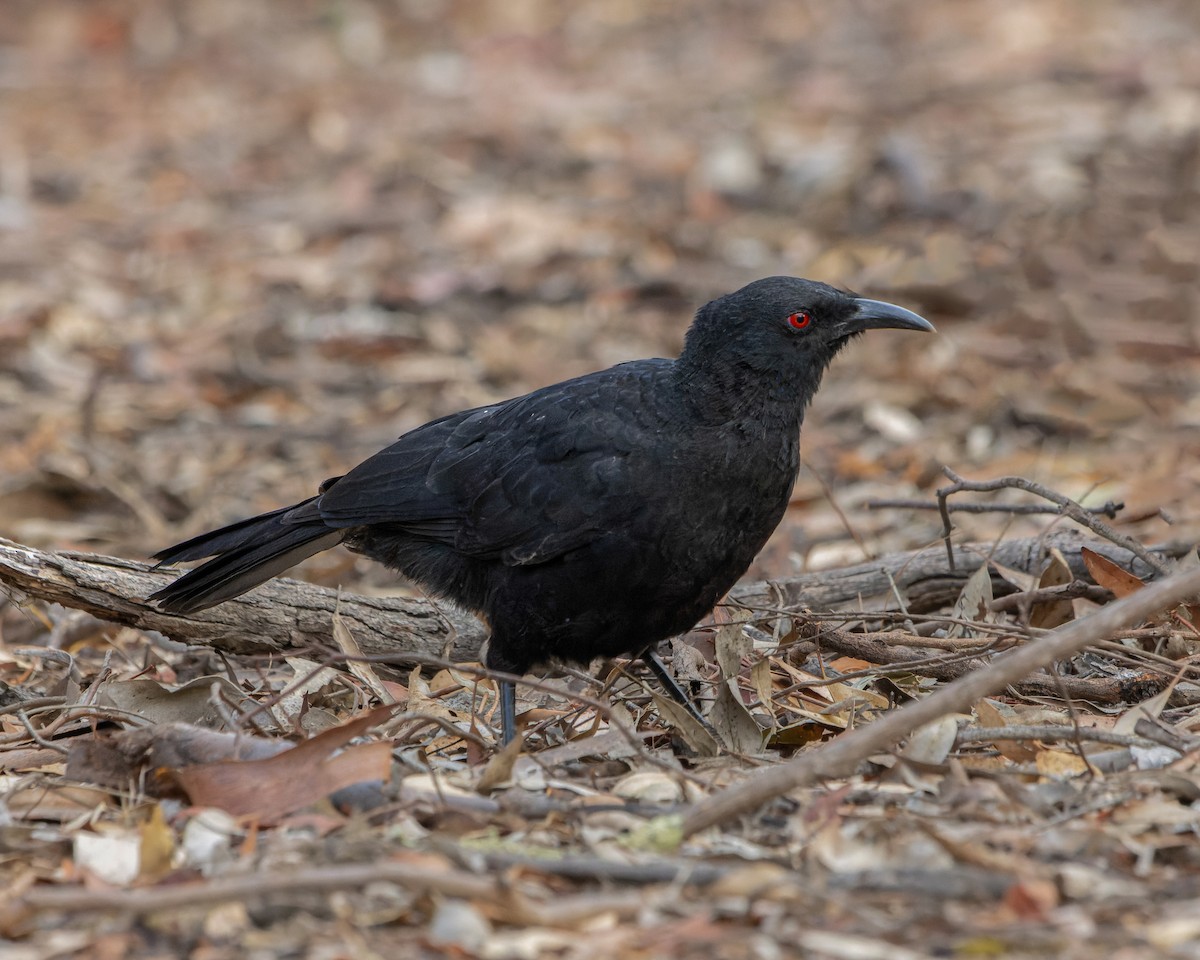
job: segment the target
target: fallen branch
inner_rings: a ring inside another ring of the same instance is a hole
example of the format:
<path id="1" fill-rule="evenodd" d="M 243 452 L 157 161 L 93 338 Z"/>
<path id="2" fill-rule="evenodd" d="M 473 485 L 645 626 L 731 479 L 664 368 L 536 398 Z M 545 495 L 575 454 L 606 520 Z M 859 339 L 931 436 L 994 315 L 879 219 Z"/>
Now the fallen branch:
<path id="1" fill-rule="evenodd" d="M 235 654 L 280 652 L 331 646 L 331 621 L 336 609 L 366 655 L 413 656 L 414 664 L 436 657 L 462 662 L 476 660 L 486 632 L 475 618 L 449 605 L 409 598 L 360 596 L 281 578 L 210 610 L 187 616 L 168 615 L 146 604 L 144 598 L 174 577 L 178 571 L 156 571 L 145 563 L 92 554 L 42 551 L 0 538 L 0 581 L 18 601 L 31 598 L 82 610 L 100 619 L 160 633 L 179 642 L 206 645 Z M 1061 550 L 1079 579 L 1090 579 L 1079 553 L 1084 545 L 1145 578 L 1153 572 L 1129 552 L 1106 542 L 1060 533 L 1050 537 L 1008 541 L 995 545 L 957 545 L 953 573 L 937 548 L 890 555 L 866 563 L 775 581 L 742 584 L 732 591 L 729 600 L 747 607 L 808 607 L 825 610 L 885 597 L 880 606 L 895 608 L 892 582 L 907 595 L 909 611 L 916 613 L 941 608 L 955 599 L 967 577 L 987 560 L 1032 574 L 1040 573 L 1050 546 Z M 1157 548 L 1154 555 L 1162 563 L 1187 553 L 1192 544 L 1173 543 Z M 998 592 L 1007 586 L 997 579 Z"/>
<path id="2" fill-rule="evenodd" d="M 954 569 L 954 557 L 950 546 L 952 529 L 948 497 L 959 492 L 993 492 L 1004 489 L 1016 489 L 1036 495 L 1057 505 L 1060 513 L 1107 540 L 1133 553 L 1158 574 L 1167 573 L 1167 568 L 1138 541 L 1121 533 L 1099 519 L 1096 513 L 1088 510 L 1075 501 L 1043 485 L 1019 476 L 1009 476 L 986 481 L 968 481 L 944 465 L 943 472 L 953 483 L 936 491 L 937 502 L 943 521 L 943 538 L 947 548 L 949 565 Z"/>
<path id="3" fill-rule="evenodd" d="M 988 503 L 946 503 L 945 512 L 974 514 L 1001 513 L 1014 516 L 1043 515 L 1059 515 L 1063 512 L 1059 506 L 1032 504 Z M 896 498 L 892 499 L 870 499 L 863 504 L 869 510 L 897 509 L 906 510 L 937 511 L 943 510 L 940 504 L 915 498 Z M 1108 501 L 1102 506 L 1081 508 L 1087 513 L 1114 519 L 1123 508 L 1125 504 Z"/>
<path id="4" fill-rule="evenodd" d="M 948 714 L 968 711 L 978 699 L 995 693 L 1032 674 L 1200 593 L 1200 570 L 1192 570 L 1144 587 L 1081 620 L 1075 621 L 994 660 L 989 666 L 965 675 L 923 699 L 898 708 L 870 724 L 846 732 L 829 743 L 803 753 L 788 762 L 753 773 L 734 786 L 718 792 L 693 807 L 684 820 L 682 827 L 684 837 L 751 812 L 774 798 L 815 781 L 849 775 L 859 763 L 878 751 L 890 749 L 918 728 Z"/>
<path id="5" fill-rule="evenodd" d="M 1062 585 L 1040 588 L 996 598 L 988 603 L 988 608 L 993 611 L 997 611 L 1029 609 L 1034 604 L 1066 599 L 1085 598 L 1097 603 L 1105 603 L 1113 598 L 1112 592 L 1106 588 L 1079 580 Z"/>
<path id="6" fill-rule="evenodd" d="M 24 895 L 22 903 L 32 910 L 91 911 L 118 911 L 136 915 L 285 893 L 318 892 L 385 882 L 424 892 L 435 892 L 447 896 L 498 901 L 503 899 L 503 892 L 493 879 L 439 866 L 389 861 L 369 864 L 337 864 L 221 877 L 205 881 L 138 889 L 109 889 L 97 890 L 74 887 L 34 888 Z"/>
<path id="7" fill-rule="evenodd" d="M 366 655 L 394 655 L 399 651 L 413 653 L 417 659 L 440 657 L 457 661 L 476 660 L 485 631 L 475 618 L 454 608 L 418 599 L 342 595 L 339 591 L 285 579 L 273 580 L 241 597 L 189 617 L 166 614 L 147 604 L 144 598 L 178 575 L 179 571 L 155 571 L 147 564 L 102 555 L 42 551 L 0 539 L 0 581 L 18 601 L 33 598 L 84 611 L 100 619 L 157 632 L 182 643 L 207 645 L 234 654 L 269 653 L 316 647 L 332 647 L 332 617 L 336 610 Z"/>
<path id="8" fill-rule="evenodd" d="M 35 911 L 51 910 L 70 913 L 102 911 L 139 915 L 228 902 L 361 887 L 388 882 L 412 891 L 483 902 L 506 915 L 510 922 L 572 929 L 596 915 L 611 913 L 629 917 L 645 907 L 645 893 L 559 895 L 544 901 L 530 899 L 494 877 L 483 877 L 461 870 L 417 862 L 388 861 L 364 864 L 334 864 L 222 877 L 198 882 L 133 889 L 34 888 L 25 893 L 16 906 Z"/>

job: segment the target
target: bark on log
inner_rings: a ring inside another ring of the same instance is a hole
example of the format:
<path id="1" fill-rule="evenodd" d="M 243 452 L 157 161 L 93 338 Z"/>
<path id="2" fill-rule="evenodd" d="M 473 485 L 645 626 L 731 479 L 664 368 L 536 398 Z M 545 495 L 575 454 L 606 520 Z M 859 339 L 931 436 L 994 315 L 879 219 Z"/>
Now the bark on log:
<path id="1" fill-rule="evenodd" d="M 178 575 L 178 571 L 156 571 L 143 563 L 94 554 L 41 551 L 0 538 L 0 584 L 19 601 L 32 598 L 82 610 L 100 619 L 155 631 L 179 642 L 208 645 L 232 653 L 275 653 L 330 646 L 331 614 L 338 610 L 365 654 L 415 658 L 441 657 L 457 661 L 476 660 L 486 631 L 474 617 L 448 604 L 417 599 L 367 597 L 280 578 L 208 611 L 184 617 L 162 613 L 144 602 L 145 597 Z M 775 581 L 738 585 L 729 598 L 750 607 L 792 607 L 800 604 L 823 611 L 890 594 L 889 576 L 908 597 L 914 613 L 952 603 L 968 576 L 987 558 L 1034 575 L 1044 566 L 1047 546 L 1058 546 L 1080 579 L 1089 579 L 1078 550 L 1085 545 L 1144 577 L 1151 572 L 1123 548 L 1063 532 L 1044 538 L 955 547 L 956 569 L 950 572 L 942 545 L 918 551 L 889 555 L 867 563 Z M 1166 561 L 1189 551 L 1190 545 L 1169 544 L 1155 551 Z"/>
<path id="2" fill-rule="evenodd" d="M 331 620 L 335 609 L 350 629 L 365 655 L 414 655 L 418 658 L 439 657 L 457 661 L 475 660 L 486 633 L 477 619 L 447 604 L 435 604 L 421 599 L 365 597 L 287 579 L 275 579 L 243 596 L 203 612 L 185 616 L 166 614 L 145 603 L 145 597 L 179 575 L 179 571 L 155 571 L 147 564 L 101 555 L 37 550 L 0 538 L 0 582 L 18 600 L 33 598 L 84 611 L 100 619 L 157 632 L 179 642 L 206 645 L 235 654 L 282 652 L 315 647 L 331 647 Z"/>

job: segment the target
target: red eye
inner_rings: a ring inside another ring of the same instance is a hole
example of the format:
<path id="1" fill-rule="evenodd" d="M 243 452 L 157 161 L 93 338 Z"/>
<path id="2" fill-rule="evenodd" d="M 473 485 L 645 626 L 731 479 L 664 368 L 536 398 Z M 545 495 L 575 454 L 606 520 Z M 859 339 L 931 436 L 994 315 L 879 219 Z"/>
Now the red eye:
<path id="1" fill-rule="evenodd" d="M 800 312 L 792 314 L 788 318 L 788 322 L 791 327 L 795 329 L 803 329 L 810 325 L 812 319 L 809 313 L 805 312 Z"/>

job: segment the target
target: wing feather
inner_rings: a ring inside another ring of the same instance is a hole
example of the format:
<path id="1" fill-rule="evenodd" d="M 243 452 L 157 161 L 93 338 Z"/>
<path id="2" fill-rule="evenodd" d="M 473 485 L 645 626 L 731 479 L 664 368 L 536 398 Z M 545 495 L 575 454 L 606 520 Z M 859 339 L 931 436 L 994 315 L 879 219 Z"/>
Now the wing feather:
<path id="1" fill-rule="evenodd" d="M 334 527 L 392 523 L 417 536 L 443 542 L 468 555 L 518 565 L 543 563 L 596 539 L 636 509 L 633 473 L 639 469 L 638 458 L 654 440 L 652 428 L 628 411 L 645 408 L 629 401 L 631 391 L 640 396 L 650 393 L 648 381 L 662 376 L 670 361 L 640 361 L 565 382 L 501 404 L 469 410 L 413 430 L 348 473 L 323 494 L 318 505 L 324 522 Z"/>

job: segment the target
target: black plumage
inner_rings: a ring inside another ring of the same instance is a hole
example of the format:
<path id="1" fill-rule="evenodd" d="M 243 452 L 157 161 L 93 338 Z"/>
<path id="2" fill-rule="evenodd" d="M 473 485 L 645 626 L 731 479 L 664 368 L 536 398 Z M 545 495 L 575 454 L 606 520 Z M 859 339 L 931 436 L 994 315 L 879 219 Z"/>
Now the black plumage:
<path id="1" fill-rule="evenodd" d="M 583 663 L 597 656 L 637 653 L 696 624 L 744 572 L 783 516 L 799 465 L 799 434 L 804 412 L 831 360 L 852 337 L 871 328 L 934 329 L 927 321 L 900 307 L 851 296 L 821 283 L 772 276 L 711 302 L 698 311 L 678 360 L 644 359 L 568 380 L 501 403 L 446 416 L 417 428 L 341 477 L 329 480 L 308 500 L 201 535 L 155 555 L 162 564 L 213 557 L 150 597 L 166 612 L 199 611 L 243 593 L 309 556 L 340 542 L 481 615 L 491 629 L 486 664 L 518 675 L 551 658 Z M 511 687 L 505 686 L 505 737 L 513 736 Z"/>

